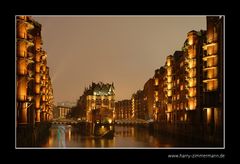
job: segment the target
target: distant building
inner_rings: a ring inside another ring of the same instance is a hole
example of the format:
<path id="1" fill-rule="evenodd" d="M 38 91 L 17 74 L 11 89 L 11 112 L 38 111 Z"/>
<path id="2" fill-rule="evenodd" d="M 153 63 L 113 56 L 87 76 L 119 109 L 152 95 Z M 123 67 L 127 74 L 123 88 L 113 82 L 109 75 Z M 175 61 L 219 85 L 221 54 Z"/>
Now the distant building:
<path id="1" fill-rule="evenodd" d="M 115 102 L 115 119 L 131 119 L 132 117 L 132 104 L 131 100 L 123 100 L 121 101 Z"/>
<path id="2" fill-rule="evenodd" d="M 70 107 L 62 106 L 57 106 L 57 109 L 59 113 L 59 118 L 67 118 L 67 117 L 70 112 L 71 108 Z"/>
<path id="3" fill-rule="evenodd" d="M 70 113 L 71 115 L 71 109 L 73 108 L 66 106 L 55 106 L 53 110 L 53 118 L 56 119 L 61 119 L 69 117 L 71 117 Z"/>
<path id="4" fill-rule="evenodd" d="M 64 101 L 60 102 L 58 102 L 57 105 L 58 106 L 70 107 L 70 108 L 76 105 L 76 102 Z"/>
<path id="5" fill-rule="evenodd" d="M 78 102 L 78 106 L 80 110 L 84 111 L 86 118 L 87 121 L 92 122 L 97 122 L 95 121 L 104 122 L 112 122 L 114 118 L 114 111 L 115 95 L 115 91 L 114 84 L 108 84 L 110 83 L 105 84 L 101 82 L 97 83 L 92 83 L 92 85 L 85 89 L 84 93 L 83 94 L 80 98 Z"/>
<path id="6" fill-rule="evenodd" d="M 152 119 L 153 117 L 153 113 L 156 107 L 156 103 L 158 102 L 158 90 L 154 89 L 156 88 L 154 87 L 158 85 L 158 81 L 156 79 L 150 78 L 144 85 L 144 90 L 143 88 L 144 96 L 144 100 L 146 103 L 146 119 Z"/>
<path id="7" fill-rule="evenodd" d="M 160 69 L 155 70 L 154 79 L 155 83 L 154 84 L 155 92 L 157 92 L 157 94 L 155 93 L 154 109 L 153 114 L 153 118 L 154 120 L 159 122 L 160 121 L 165 122 L 166 120 L 166 113 L 165 113 L 167 108 L 166 103 L 166 91 L 165 86 L 166 86 L 165 82 L 166 78 L 166 69 L 164 67 L 160 67 Z M 171 78 L 168 78 L 168 81 L 171 82 Z"/>
<path id="8" fill-rule="evenodd" d="M 139 119 L 147 119 L 148 117 L 148 115 L 146 105 L 146 100 L 144 100 L 144 94 L 143 90 L 138 90 L 137 92 L 133 94 L 131 99 L 132 103 L 132 111 L 133 113 L 132 118 Z"/>

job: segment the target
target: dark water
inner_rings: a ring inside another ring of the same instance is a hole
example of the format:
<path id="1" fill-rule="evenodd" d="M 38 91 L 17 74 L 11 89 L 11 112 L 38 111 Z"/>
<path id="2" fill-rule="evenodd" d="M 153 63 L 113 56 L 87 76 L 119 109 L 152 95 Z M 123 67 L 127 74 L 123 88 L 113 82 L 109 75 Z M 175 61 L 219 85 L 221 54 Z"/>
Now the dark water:
<path id="1" fill-rule="evenodd" d="M 109 148 L 146 148 L 169 147 L 174 147 L 179 146 L 179 142 L 176 142 L 174 138 L 163 136 L 157 136 L 150 133 L 147 129 L 143 128 L 139 128 L 131 126 L 115 126 L 115 133 L 113 139 L 94 139 L 93 137 L 81 135 L 75 128 L 69 125 L 55 125 L 50 128 L 50 135 L 48 138 L 46 143 L 42 145 L 42 147 L 63 148 L 102 148 L 100 147 Z"/>

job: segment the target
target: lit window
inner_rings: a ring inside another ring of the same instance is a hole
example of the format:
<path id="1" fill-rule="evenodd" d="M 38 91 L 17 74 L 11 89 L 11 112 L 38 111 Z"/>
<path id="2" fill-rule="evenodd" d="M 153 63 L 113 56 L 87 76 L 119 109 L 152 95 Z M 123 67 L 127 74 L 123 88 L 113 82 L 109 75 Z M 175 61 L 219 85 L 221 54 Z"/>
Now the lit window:
<path id="1" fill-rule="evenodd" d="M 159 82 L 157 78 L 155 80 L 155 86 L 158 86 L 159 84 Z"/>
<path id="2" fill-rule="evenodd" d="M 183 85 L 180 85 L 180 90 L 183 90 Z"/>

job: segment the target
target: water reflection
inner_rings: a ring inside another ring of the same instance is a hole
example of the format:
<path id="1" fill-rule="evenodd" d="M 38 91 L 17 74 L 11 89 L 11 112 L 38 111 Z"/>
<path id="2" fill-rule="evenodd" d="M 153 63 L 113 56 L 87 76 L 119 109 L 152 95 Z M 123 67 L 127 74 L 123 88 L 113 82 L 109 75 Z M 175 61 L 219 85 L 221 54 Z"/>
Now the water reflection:
<path id="1" fill-rule="evenodd" d="M 61 146 L 64 147 L 66 146 L 65 141 L 65 135 L 66 131 L 65 130 L 65 126 L 58 126 L 57 131 L 58 145 L 60 148 Z"/>
<path id="2" fill-rule="evenodd" d="M 99 147 L 97 148 L 110 147 L 112 148 L 117 147 L 123 147 L 121 148 L 128 147 L 134 147 L 132 148 L 139 147 L 164 147 L 175 146 L 175 141 L 168 138 L 154 136 L 154 135 L 150 134 L 148 130 L 143 128 L 139 128 L 131 126 L 115 126 L 115 131 L 114 138 L 112 139 L 97 139 L 92 136 L 90 136 L 82 135 L 76 128 L 69 125 L 68 126 L 62 125 L 55 125 L 50 128 L 50 135 L 46 144 L 42 145 L 42 147 L 54 147 L 59 148 L 73 147 L 86 148 L 90 148 Z"/>

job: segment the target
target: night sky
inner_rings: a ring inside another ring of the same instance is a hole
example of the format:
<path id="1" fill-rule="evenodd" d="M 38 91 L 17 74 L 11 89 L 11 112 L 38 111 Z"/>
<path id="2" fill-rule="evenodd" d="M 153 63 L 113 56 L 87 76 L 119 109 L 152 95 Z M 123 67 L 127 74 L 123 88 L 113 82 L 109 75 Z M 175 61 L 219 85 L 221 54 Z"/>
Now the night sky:
<path id="1" fill-rule="evenodd" d="M 83 93 L 85 87 L 89 86 L 93 82 L 115 83 L 116 100 L 130 99 L 132 94 L 139 89 L 143 89 L 144 83 L 154 75 L 154 70 L 159 68 L 164 65 L 167 56 L 182 48 L 183 44 L 187 37 L 187 33 L 192 30 L 206 30 L 206 17 L 204 16 L 153 16 L 75 16 L 34 16 L 32 17 L 42 25 L 42 32 L 43 48 L 48 53 L 47 64 L 50 68 L 50 75 L 52 80 L 55 102 L 66 101 L 76 102 Z"/>

